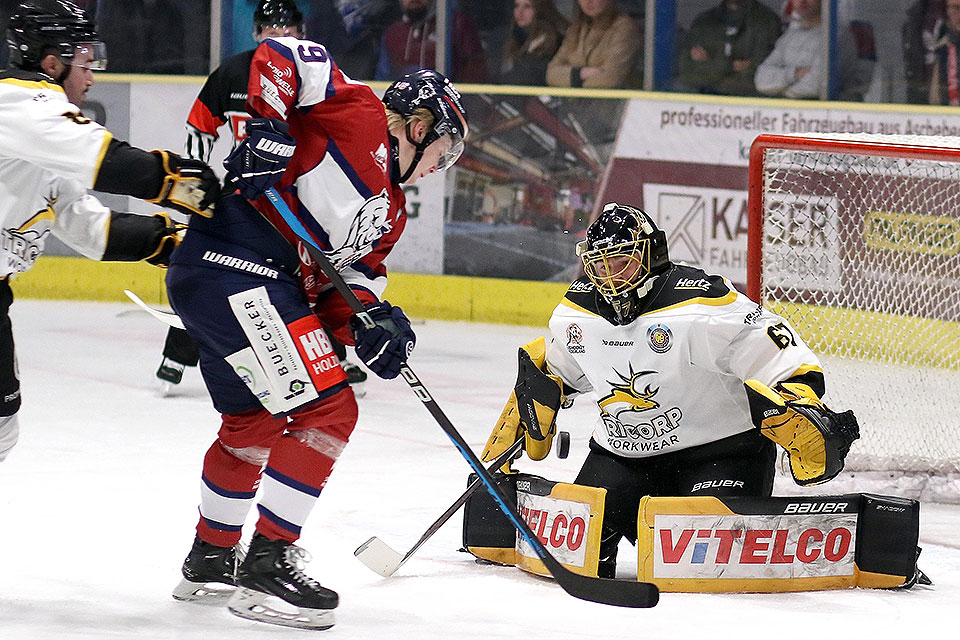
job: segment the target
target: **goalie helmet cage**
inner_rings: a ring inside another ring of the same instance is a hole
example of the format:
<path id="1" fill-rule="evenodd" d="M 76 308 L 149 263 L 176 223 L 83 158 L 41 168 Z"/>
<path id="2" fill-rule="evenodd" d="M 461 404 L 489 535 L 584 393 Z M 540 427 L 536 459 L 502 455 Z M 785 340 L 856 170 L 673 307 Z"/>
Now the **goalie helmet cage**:
<path id="1" fill-rule="evenodd" d="M 859 420 L 862 434 L 847 457 L 846 476 L 914 498 L 943 502 L 960 502 L 960 138 L 881 135 L 807 135 L 760 135 L 750 149 L 749 182 L 748 296 L 787 319 L 822 360 L 827 387 L 826 403 L 836 410 L 853 409 Z"/>

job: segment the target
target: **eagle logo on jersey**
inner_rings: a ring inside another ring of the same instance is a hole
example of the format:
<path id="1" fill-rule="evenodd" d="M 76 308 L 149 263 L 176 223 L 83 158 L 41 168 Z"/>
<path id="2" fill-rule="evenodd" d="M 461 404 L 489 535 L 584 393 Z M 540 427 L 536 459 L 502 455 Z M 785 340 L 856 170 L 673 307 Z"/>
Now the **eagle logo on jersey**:
<path id="1" fill-rule="evenodd" d="M 599 400 L 598 404 L 603 414 L 616 418 L 625 411 L 639 412 L 659 408 L 659 403 L 652 398 L 659 391 L 659 387 L 653 389 L 649 383 L 641 389 L 641 379 L 645 376 L 656 374 L 656 371 L 643 371 L 635 373 L 630 365 L 629 377 L 614 371 L 622 381 L 618 383 L 607 381 L 611 386 L 611 392 Z"/>
<path id="2" fill-rule="evenodd" d="M 8 266 L 19 272 L 24 272 L 30 269 L 43 250 L 44 239 L 50 234 L 50 227 L 56 219 L 56 214 L 53 207 L 59 198 L 51 196 L 45 196 L 47 206 L 37 212 L 17 228 L 2 229 L 2 248 L 8 252 Z"/>
<path id="3" fill-rule="evenodd" d="M 660 389 L 645 381 L 645 377 L 658 373 L 654 371 L 634 372 L 631 367 L 628 377 L 615 371 L 622 382 L 608 382 L 611 386 L 611 392 L 598 400 L 602 420 L 607 433 L 607 441 L 610 447 L 619 452 L 641 452 L 660 451 L 677 444 L 680 439 L 672 433 L 679 425 L 683 413 L 676 407 L 650 414 L 662 406 L 654 398 Z"/>
<path id="4" fill-rule="evenodd" d="M 385 234 L 392 230 L 392 223 L 389 218 L 390 208 L 390 201 L 385 188 L 377 195 L 367 199 L 355 216 L 350 226 L 343 244 L 335 250 L 327 253 L 327 256 L 338 271 L 348 266 L 372 251 L 374 244 Z"/>

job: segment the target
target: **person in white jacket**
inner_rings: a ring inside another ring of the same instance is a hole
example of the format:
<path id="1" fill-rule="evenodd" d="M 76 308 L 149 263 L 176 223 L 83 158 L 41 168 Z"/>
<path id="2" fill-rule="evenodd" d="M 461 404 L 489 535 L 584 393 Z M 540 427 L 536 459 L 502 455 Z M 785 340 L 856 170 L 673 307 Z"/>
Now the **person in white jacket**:
<path id="1" fill-rule="evenodd" d="M 824 40 L 824 24 L 822 18 L 820 0 L 792 0 L 793 13 L 789 27 L 777 41 L 773 50 L 757 69 L 754 80 L 757 91 L 762 95 L 798 99 L 819 98 L 827 80 L 829 59 Z M 858 64 L 856 47 L 847 29 L 839 29 L 837 35 L 841 87 L 837 93 L 847 98 L 862 97 L 856 94 L 856 87 L 864 87 L 870 78 L 859 78 L 866 69 Z"/>

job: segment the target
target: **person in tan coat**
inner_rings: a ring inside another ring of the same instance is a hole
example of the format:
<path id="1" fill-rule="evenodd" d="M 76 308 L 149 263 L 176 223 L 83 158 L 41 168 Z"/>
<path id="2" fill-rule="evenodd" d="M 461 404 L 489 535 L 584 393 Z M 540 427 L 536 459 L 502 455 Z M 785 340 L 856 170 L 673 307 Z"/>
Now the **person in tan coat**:
<path id="1" fill-rule="evenodd" d="M 639 88 L 638 58 L 642 45 L 642 35 L 635 21 L 617 7 L 615 0 L 578 0 L 574 20 L 568 29 L 561 47 L 548 65 L 547 74 L 547 84 L 551 86 L 602 88 Z"/>

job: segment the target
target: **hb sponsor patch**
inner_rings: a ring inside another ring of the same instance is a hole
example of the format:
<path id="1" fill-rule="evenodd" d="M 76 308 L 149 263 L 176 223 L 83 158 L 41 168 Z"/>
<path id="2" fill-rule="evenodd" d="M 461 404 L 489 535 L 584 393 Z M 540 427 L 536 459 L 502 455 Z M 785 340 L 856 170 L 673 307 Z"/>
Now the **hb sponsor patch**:
<path id="1" fill-rule="evenodd" d="M 337 357 L 326 333 L 316 316 L 310 315 L 289 324 L 288 327 L 313 383 L 318 390 L 322 391 L 345 381 L 347 377 Z"/>

